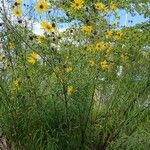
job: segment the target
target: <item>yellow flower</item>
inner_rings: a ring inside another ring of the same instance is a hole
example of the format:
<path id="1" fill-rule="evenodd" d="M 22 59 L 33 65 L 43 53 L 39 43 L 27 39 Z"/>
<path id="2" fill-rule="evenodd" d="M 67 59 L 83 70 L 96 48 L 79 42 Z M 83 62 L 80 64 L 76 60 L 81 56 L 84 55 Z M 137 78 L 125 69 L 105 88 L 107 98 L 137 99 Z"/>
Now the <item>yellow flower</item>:
<path id="1" fill-rule="evenodd" d="M 105 60 L 100 63 L 102 69 L 105 69 L 109 67 L 107 66 L 109 66 L 107 61 Z"/>
<path id="2" fill-rule="evenodd" d="M 121 19 L 120 18 L 120 16 L 116 15 L 115 18 L 117 20 Z"/>
<path id="3" fill-rule="evenodd" d="M 71 7 L 78 10 L 81 9 L 84 3 L 84 0 L 74 0 L 74 1 L 71 5 Z"/>
<path id="4" fill-rule="evenodd" d="M 28 60 L 27 61 L 31 64 L 35 64 L 38 58 L 38 54 L 34 52 L 32 52 L 28 58 Z"/>
<path id="5" fill-rule="evenodd" d="M 31 57 L 34 59 L 38 59 L 38 54 L 34 52 L 32 52 Z"/>
<path id="6" fill-rule="evenodd" d="M 117 8 L 116 4 L 111 3 L 110 5 L 110 9 L 114 12 L 118 9 Z"/>
<path id="7" fill-rule="evenodd" d="M 54 31 L 54 27 L 50 24 L 47 24 L 46 29 L 44 29 L 48 32 L 50 32 Z"/>
<path id="8" fill-rule="evenodd" d="M 28 57 L 28 62 L 31 64 L 35 64 L 36 62 L 36 60 L 31 57 Z"/>
<path id="9" fill-rule="evenodd" d="M 19 87 L 21 83 L 19 79 L 15 79 L 17 80 L 13 81 L 12 88 L 12 90 L 17 90 Z"/>
<path id="10" fill-rule="evenodd" d="M 113 26 L 117 26 L 117 21 L 114 21 L 112 24 Z"/>
<path id="11" fill-rule="evenodd" d="M 128 60 L 129 58 L 127 53 L 123 54 L 121 54 L 121 58 L 123 62 L 124 60 L 124 62 Z"/>
<path id="12" fill-rule="evenodd" d="M 95 5 L 95 9 L 100 10 L 100 8 L 104 7 L 103 6 L 103 4 L 101 3 L 96 3 Z"/>
<path id="13" fill-rule="evenodd" d="M 48 23 L 45 21 L 41 22 L 40 26 L 41 24 L 41 29 L 46 29 L 46 27 Z"/>
<path id="14" fill-rule="evenodd" d="M 48 10 L 48 2 L 47 2 L 44 0 L 39 0 L 39 1 L 36 5 L 35 7 L 38 13 L 40 13 L 40 14 Z"/>
<path id="15" fill-rule="evenodd" d="M 106 6 L 102 3 L 98 3 L 98 1 L 95 5 L 95 9 L 96 9 L 101 12 L 104 13 L 106 13 L 108 11 L 107 7 L 104 7 Z"/>
<path id="16" fill-rule="evenodd" d="M 116 31 L 114 38 L 116 40 L 120 40 L 122 38 L 123 34 L 121 31 Z"/>
<path id="17" fill-rule="evenodd" d="M 95 52 L 95 45 L 94 44 L 90 44 L 88 45 L 87 46 L 87 51 L 91 52 Z"/>
<path id="18" fill-rule="evenodd" d="M 92 68 L 95 64 L 95 61 L 93 60 L 89 60 L 89 63 Z"/>
<path id="19" fill-rule="evenodd" d="M 37 38 L 36 39 L 38 43 L 42 43 L 44 40 L 44 36 L 39 35 L 35 37 Z"/>
<path id="20" fill-rule="evenodd" d="M 72 67 L 68 67 L 64 70 L 66 70 L 66 72 L 69 72 L 67 73 L 72 72 L 73 68 L 72 70 Z"/>
<path id="21" fill-rule="evenodd" d="M 113 33 L 113 31 L 107 31 L 106 34 L 106 38 L 108 38 L 112 37 Z"/>
<path id="22" fill-rule="evenodd" d="M 12 90 L 14 91 L 18 89 L 19 89 L 20 83 L 21 85 L 20 79 L 17 79 L 13 81 L 12 86 Z"/>
<path id="23" fill-rule="evenodd" d="M 94 45 L 93 44 L 89 44 L 86 46 L 86 50 L 92 52 L 94 51 Z"/>
<path id="24" fill-rule="evenodd" d="M 19 87 L 20 83 L 20 80 L 15 80 L 14 83 L 15 87 Z"/>
<path id="25" fill-rule="evenodd" d="M 106 51 L 107 55 L 108 54 L 113 50 L 112 46 L 109 46 Z"/>
<path id="26" fill-rule="evenodd" d="M 20 16 L 21 16 L 22 12 L 22 10 L 20 8 L 16 7 L 13 9 L 13 15 L 17 17 Z"/>
<path id="27" fill-rule="evenodd" d="M 43 29 L 48 32 L 53 32 L 55 28 L 50 24 L 44 21 L 45 22 L 41 22 L 41 29 Z"/>
<path id="28" fill-rule="evenodd" d="M 7 49 L 11 49 L 15 48 L 15 44 L 13 42 L 9 42 L 7 46 L 9 48 Z"/>
<path id="29" fill-rule="evenodd" d="M 101 50 L 106 47 L 105 46 L 104 42 L 100 42 L 96 43 L 96 50 Z"/>
<path id="30" fill-rule="evenodd" d="M 73 86 L 68 86 L 67 89 L 67 94 L 70 95 L 72 94 L 74 90 Z"/>
<path id="31" fill-rule="evenodd" d="M 20 6 L 22 4 L 22 0 L 15 0 L 15 6 Z"/>
<path id="32" fill-rule="evenodd" d="M 91 33 L 92 31 L 92 26 L 86 26 L 82 27 L 81 31 L 82 29 L 82 32 L 87 33 Z"/>

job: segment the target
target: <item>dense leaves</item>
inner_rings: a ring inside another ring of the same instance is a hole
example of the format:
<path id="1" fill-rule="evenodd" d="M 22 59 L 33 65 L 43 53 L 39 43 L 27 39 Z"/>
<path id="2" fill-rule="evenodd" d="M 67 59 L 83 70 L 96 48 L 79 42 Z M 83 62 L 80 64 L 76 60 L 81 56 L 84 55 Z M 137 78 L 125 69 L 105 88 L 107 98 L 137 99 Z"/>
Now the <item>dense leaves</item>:
<path id="1" fill-rule="evenodd" d="M 124 1 L 113 0 L 109 1 L 89 0 L 67 0 L 55 1 L 41 0 L 34 2 L 15 0 L 16 1 L 1 0 L 2 6 L 0 14 L 1 19 L 0 34 L 0 79 L 1 121 L 1 128 L 4 134 L 15 149 L 24 149 L 57 150 L 61 149 L 88 150 L 95 150 L 116 149 L 120 150 L 125 149 L 130 150 L 135 149 L 144 150 L 148 150 L 150 145 L 150 112 L 149 108 L 150 72 L 150 39 L 149 37 L 150 27 L 147 21 L 133 26 L 120 26 L 120 14 L 121 9 L 131 13 L 137 12 L 146 16 L 149 16 L 148 0 Z M 35 34 L 32 29 L 35 24 L 41 28 L 37 29 L 43 31 L 39 34 Z M 61 30 L 61 26 L 65 24 L 65 29 Z"/>

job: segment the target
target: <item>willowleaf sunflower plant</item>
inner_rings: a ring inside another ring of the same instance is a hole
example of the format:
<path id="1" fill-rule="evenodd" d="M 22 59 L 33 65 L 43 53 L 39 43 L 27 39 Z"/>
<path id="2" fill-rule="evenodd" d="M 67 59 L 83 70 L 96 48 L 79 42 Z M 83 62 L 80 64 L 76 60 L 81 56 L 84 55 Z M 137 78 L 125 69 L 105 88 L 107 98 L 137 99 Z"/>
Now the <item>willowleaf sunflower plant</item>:
<path id="1" fill-rule="evenodd" d="M 18 150 L 113 150 L 149 150 L 150 146 L 150 51 L 150 39 L 149 37 L 150 29 L 148 17 L 150 17 L 149 4 L 149 0 L 128 0 L 124 1 L 120 0 L 53 0 L 39 0 L 35 1 L 23 0 L 0 0 L 0 101 L 0 141 L 4 147 L 4 138 L 7 145 L 7 149 Z M 136 24 L 131 20 L 127 21 L 127 17 L 121 15 L 123 11 L 133 16 L 142 14 L 145 18 L 143 22 Z M 121 20 L 126 20 L 126 24 L 123 26 Z"/>

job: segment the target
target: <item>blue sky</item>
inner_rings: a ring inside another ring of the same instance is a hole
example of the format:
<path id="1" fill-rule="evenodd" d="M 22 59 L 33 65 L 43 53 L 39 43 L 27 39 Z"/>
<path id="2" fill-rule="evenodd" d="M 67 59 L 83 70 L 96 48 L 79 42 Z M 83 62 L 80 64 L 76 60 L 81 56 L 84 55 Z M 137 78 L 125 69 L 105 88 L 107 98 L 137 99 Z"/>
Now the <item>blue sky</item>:
<path id="1" fill-rule="evenodd" d="M 133 16 L 129 13 L 128 14 L 128 26 L 134 26 L 136 24 L 143 22 L 148 21 L 148 18 L 144 18 L 144 15 L 140 15 L 136 13 L 135 14 L 137 15 Z M 120 20 L 120 24 L 123 25 L 124 25 L 125 22 L 126 12 L 122 10 L 121 12 L 120 10 L 120 17 L 121 15 Z M 130 21 L 131 19 L 133 22 L 132 24 Z"/>
<path id="2" fill-rule="evenodd" d="M 137 15 L 133 16 L 132 15 L 128 13 L 127 18 L 127 25 L 130 26 L 134 26 L 136 24 L 147 21 L 149 19 L 147 18 L 145 19 L 143 15 L 138 15 L 140 14 L 134 13 Z M 119 22 L 120 26 L 124 26 L 125 25 L 126 15 L 127 13 L 123 10 L 118 10 L 118 15 L 119 13 L 120 18 Z M 62 23 L 64 24 L 59 24 L 59 28 L 62 30 L 68 27 L 68 24 L 66 23 Z M 24 0 L 24 3 L 28 4 L 32 4 L 30 3 L 34 4 L 35 1 L 38 1 L 36 0 Z M 40 31 L 39 26 L 40 25 L 36 25 L 34 29 L 36 33 L 37 32 L 41 33 L 43 31 Z M 60 11 L 58 11 L 56 15 L 57 17 L 60 16 L 64 16 L 64 14 Z M 35 21 L 36 19 L 38 23 L 39 17 L 38 19 L 36 14 L 35 16 Z M 111 17 L 110 20 L 113 21 L 114 21 L 114 17 Z M 54 15 L 54 13 L 53 11 L 50 13 Z M 132 19 L 132 23 L 131 21 Z"/>
<path id="3" fill-rule="evenodd" d="M 130 15 L 132 14 L 128 14 L 128 20 L 133 20 L 133 24 L 128 24 L 131 25 L 135 25 L 135 24 L 143 22 L 149 18 L 145 19 L 143 15 L 138 15 L 136 12 L 136 14 L 133 18 L 133 16 Z M 120 22 L 122 24 L 124 24 L 125 16 L 126 12 L 122 10 L 120 10 L 118 11 L 121 17 Z M 24 3 L 29 4 L 33 4 L 37 1 L 39 0 L 23 0 Z M 62 12 L 59 12 L 58 15 L 62 15 L 60 13 Z"/>

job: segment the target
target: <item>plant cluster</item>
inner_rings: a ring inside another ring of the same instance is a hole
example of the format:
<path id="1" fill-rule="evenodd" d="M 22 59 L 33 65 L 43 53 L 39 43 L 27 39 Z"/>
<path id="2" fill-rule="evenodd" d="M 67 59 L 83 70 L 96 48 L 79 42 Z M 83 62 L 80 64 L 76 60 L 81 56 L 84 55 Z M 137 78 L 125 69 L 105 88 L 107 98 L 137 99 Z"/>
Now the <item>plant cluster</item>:
<path id="1" fill-rule="evenodd" d="M 1 5 L 0 16 L 1 20 L 0 27 L 0 99 L 1 129 L 15 150 L 78 150 L 121 150 L 125 149 L 130 150 L 148 150 L 150 146 L 150 111 L 149 107 L 150 89 L 150 40 L 149 35 L 150 27 L 147 21 L 133 26 L 120 26 L 120 10 L 124 10 L 134 15 L 135 11 L 147 17 L 150 15 L 148 0 L 128 0 L 124 1 L 120 0 L 39 0 L 32 1 L 26 0 L 0 0 Z M 36 22 L 44 33 L 39 35 L 34 33 L 32 26 Z M 60 32 L 60 26 L 65 24 L 65 30 Z M 109 20 L 113 17 L 113 21 Z"/>

